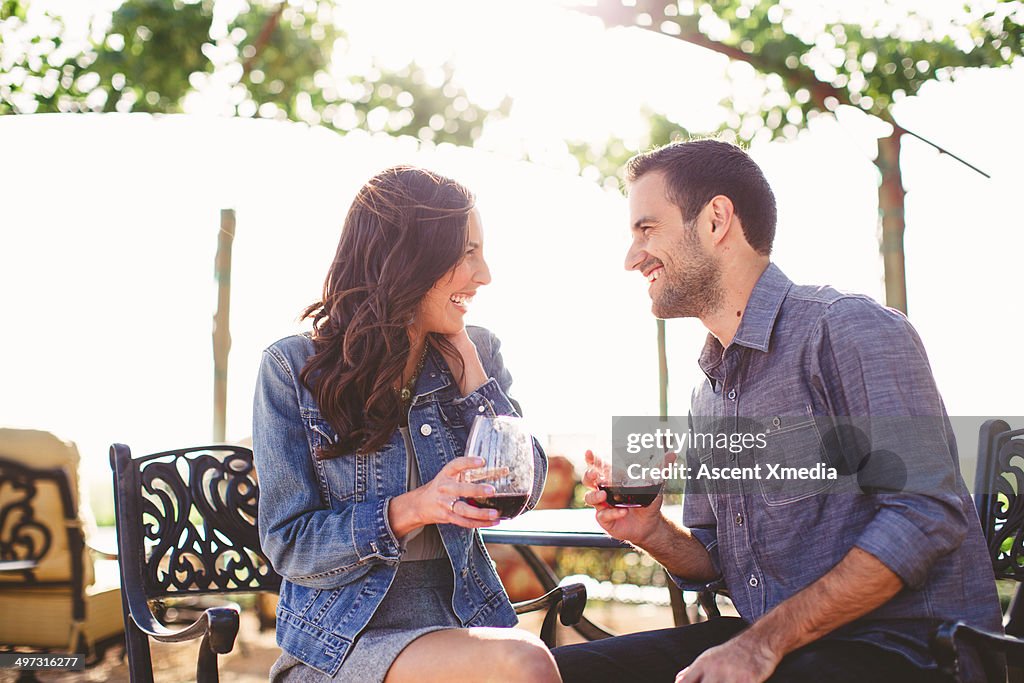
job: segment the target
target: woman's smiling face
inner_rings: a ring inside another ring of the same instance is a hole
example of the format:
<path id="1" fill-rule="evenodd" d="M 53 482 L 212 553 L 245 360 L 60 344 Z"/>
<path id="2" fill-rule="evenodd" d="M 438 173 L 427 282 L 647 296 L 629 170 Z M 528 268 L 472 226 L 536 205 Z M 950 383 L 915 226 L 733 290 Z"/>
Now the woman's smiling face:
<path id="1" fill-rule="evenodd" d="M 438 280 L 422 299 L 417 310 L 414 326 L 421 333 L 455 334 L 464 328 L 463 318 L 478 288 L 489 283 L 492 279 L 483 254 L 483 234 L 479 212 L 473 208 L 468 217 L 468 240 L 462 260 Z"/>

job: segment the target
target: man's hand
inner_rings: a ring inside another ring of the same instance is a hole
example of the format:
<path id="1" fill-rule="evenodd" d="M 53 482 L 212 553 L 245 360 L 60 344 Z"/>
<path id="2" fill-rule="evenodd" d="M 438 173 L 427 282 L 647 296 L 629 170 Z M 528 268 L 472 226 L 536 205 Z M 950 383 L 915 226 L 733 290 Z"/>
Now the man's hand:
<path id="1" fill-rule="evenodd" d="M 769 678 L 775 670 L 782 658 L 765 645 L 754 642 L 740 634 L 728 642 L 705 651 L 688 667 L 677 674 L 675 683 L 761 683 Z"/>
<path id="2" fill-rule="evenodd" d="M 650 506 L 637 508 L 617 508 L 607 505 L 607 494 L 598 488 L 600 484 L 610 481 L 610 467 L 588 450 L 585 454 L 587 467 L 582 480 L 584 485 L 591 489 L 584 498 L 585 502 L 596 509 L 596 518 L 600 526 L 612 537 L 644 547 L 650 537 L 656 533 L 664 520 L 661 510 L 663 499 L 663 495 L 658 495 Z"/>
<path id="3" fill-rule="evenodd" d="M 875 609 L 889 600 L 903 588 L 902 580 L 876 557 L 855 546 L 838 564 L 809 586 L 780 603 L 735 638 L 720 646 L 708 650 L 677 675 L 676 683 L 759 683 L 770 677 L 785 656 Z"/>

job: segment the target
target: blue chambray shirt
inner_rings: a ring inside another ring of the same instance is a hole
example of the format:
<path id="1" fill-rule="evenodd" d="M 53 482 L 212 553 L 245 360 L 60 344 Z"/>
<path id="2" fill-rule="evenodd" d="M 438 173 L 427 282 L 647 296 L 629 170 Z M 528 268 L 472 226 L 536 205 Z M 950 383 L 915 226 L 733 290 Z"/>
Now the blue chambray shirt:
<path id="1" fill-rule="evenodd" d="M 832 569 L 855 546 L 878 558 L 904 581 L 905 587 L 887 603 L 826 637 L 864 641 L 899 652 L 920 666 L 935 667 L 927 643 L 936 625 L 951 618 L 1001 632 L 1001 621 L 992 568 L 972 500 L 960 473 L 956 444 L 921 341 L 906 317 L 864 296 L 842 293 L 829 287 L 797 286 L 771 263 L 754 287 L 733 341 L 726 349 L 709 333 L 698 363 L 707 377 L 692 393 L 691 427 L 754 418 L 776 428 L 766 437 L 783 443 L 788 465 L 809 466 L 820 460 L 821 424 L 827 416 L 933 416 L 938 426 L 927 463 L 936 484 L 925 493 L 848 494 L 829 491 L 829 481 L 810 480 L 773 488 L 760 481 L 733 483 L 727 494 L 712 481 L 686 493 L 682 521 L 708 550 L 720 576 L 711 587 L 726 587 L 740 615 L 751 623 Z M 687 458 L 717 465 L 740 464 L 729 450 L 690 448 Z M 700 590 L 707 586 L 674 576 L 683 589 Z"/>

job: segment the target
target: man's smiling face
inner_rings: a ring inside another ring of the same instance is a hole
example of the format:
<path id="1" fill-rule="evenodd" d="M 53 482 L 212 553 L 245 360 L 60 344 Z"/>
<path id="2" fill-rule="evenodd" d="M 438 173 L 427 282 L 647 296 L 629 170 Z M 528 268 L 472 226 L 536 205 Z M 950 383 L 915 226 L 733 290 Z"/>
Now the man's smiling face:
<path id="1" fill-rule="evenodd" d="M 711 228 L 708 212 L 703 209 L 693 224 L 684 224 L 681 209 L 669 199 L 664 173 L 652 172 L 642 176 L 631 184 L 629 194 L 630 222 L 633 240 L 625 261 L 626 270 L 637 270 L 648 280 L 653 314 L 658 318 L 701 317 L 714 311 L 722 303 L 721 269 L 717 260 L 701 242 L 698 231 Z"/>

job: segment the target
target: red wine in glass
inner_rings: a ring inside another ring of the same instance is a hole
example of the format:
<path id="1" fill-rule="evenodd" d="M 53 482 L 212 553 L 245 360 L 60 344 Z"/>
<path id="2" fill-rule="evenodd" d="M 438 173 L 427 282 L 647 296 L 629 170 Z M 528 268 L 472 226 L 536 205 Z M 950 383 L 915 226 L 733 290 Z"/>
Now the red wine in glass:
<path id="1" fill-rule="evenodd" d="M 529 493 L 516 493 L 497 493 L 491 496 L 463 498 L 461 499 L 474 507 L 487 508 L 498 510 L 500 519 L 510 519 L 521 513 L 525 507 L 528 499 Z"/>
<path id="2" fill-rule="evenodd" d="M 661 492 L 662 483 L 650 485 L 622 485 L 600 484 L 599 489 L 606 492 L 606 501 L 609 506 L 623 508 L 648 507 Z"/>
<path id="3" fill-rule="evenodd" d="M 482 467 L 464 471 L 461 476 L 462 481 L 477 484 L 489 484 L 496 492 L 487 496 L 465 497 L 461 499 L 474 507 L 496 509 L 501 519 L 510 519 L 523 512 L 534 483 L 534 455 L 532 437 L 521 418 L 509 416 L 477 416 L 471 428 L 465 454 L 481 458 L 484 462 Z"/>

